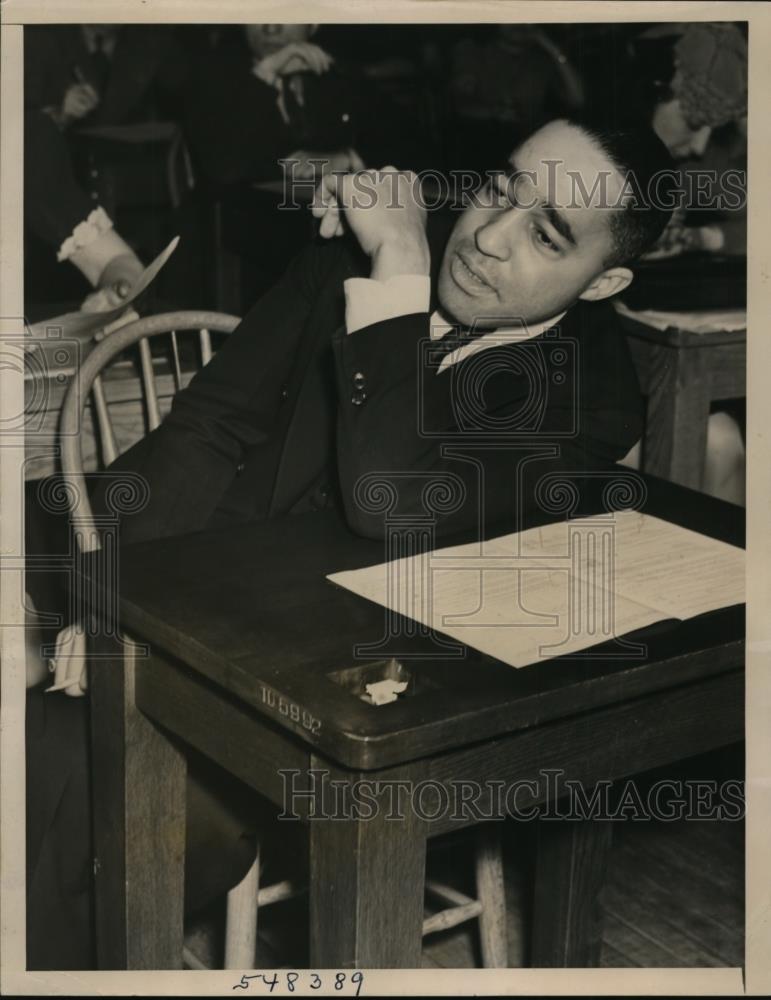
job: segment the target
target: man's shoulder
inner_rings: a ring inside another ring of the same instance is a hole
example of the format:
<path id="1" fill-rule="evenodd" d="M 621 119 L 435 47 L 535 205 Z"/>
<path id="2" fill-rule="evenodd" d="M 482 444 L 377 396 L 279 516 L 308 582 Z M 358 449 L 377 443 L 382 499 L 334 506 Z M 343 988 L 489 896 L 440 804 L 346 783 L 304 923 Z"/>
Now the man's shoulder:
<path id="1" fill-rule="evenodd" d="M 555 332 L 560 338 L 573 343 L 583 379 L 593 383 L 612 377 L 612 381 L 620 387 L 627 386 L 629 392 L 636 392 L 634 369 L 630 351 L 623 327 L 611 300 L 604 300 L 595 303 L 578 300 L 568 311 L 555 327 Z"/>
<path id="2" fill-rule="evenodd" d="M 589 302 L 580 299 L 570 307 L 558 324 L 562 329 L 576 336 L 597 337 L 601 335 L 611 335 L 617 333 L 620 329 L 617 313 L 611 301 L 606 299 L 596 302 Z"/>

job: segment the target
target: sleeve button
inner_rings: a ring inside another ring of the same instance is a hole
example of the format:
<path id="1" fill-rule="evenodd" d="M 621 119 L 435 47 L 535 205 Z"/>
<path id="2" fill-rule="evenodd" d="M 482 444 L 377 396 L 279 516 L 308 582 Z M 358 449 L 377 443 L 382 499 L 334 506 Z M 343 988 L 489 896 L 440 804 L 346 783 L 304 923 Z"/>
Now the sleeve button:
<path id="1" fill-rule="evenodd" d="M 365 392 L 360 390 L 353 393 L 351 397 L 351 401 L 353 405 L 359 406 L 363 404 L 367 397 Z"/>
<path id="2" fill-rule="evenodd" d="M 356 372 L 353 377 L 353 384 L 355 388 L 360 390 L 364 388 L 366 381 L 365 375 L 361 372 Z"/>

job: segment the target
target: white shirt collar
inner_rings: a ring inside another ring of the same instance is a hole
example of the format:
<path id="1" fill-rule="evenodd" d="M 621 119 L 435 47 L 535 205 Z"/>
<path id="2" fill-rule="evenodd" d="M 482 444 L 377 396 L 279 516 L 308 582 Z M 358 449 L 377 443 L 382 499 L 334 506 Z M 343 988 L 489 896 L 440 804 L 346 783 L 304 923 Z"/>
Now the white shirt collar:
<path id="1" fill-rule="evenodd" d="M 566 310 L 554 317 L 536 324 L 528 325 L 523 323 L 505 327 L 499 327 L 484 334 L 447 355 L 441 361 L 437 373 L 457 363 L 472 354 L 487 349 L 534 338 L 555 325 L 564 316 Z M 433 312 L 430 318 L 430 336 L 432 340 L 442 339 L 455 325 L 437 310 Z"/>

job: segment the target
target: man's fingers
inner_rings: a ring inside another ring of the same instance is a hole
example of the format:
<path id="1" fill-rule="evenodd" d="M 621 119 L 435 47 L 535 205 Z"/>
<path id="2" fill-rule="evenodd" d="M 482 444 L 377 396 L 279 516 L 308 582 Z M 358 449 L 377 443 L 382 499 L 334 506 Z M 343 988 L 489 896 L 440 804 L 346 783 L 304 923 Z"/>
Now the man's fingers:
<path id="1" fill-rule="evenodd" d="M 338 178 L 333 174 L 326 173 L 322 177 L 322 179 L 316 190 L 316 195 L 312 204 L 312 213 L 317 217 L 322 217 L 331 206 L 338 207 Z"/>
<path id="2" fill-rule="evenodd" d="M 300 54 L 309 69 L 318 74 L 322 72 L 322 62 L 319 55 L 319 51 L 312 45 L 304 44 Z"/>
<path id="3" fill-rule="evenodd" d="M 338 199 L 338 178 L 331 174 L 326 174 L 319 185 L 311 209 L 313 216 L 320 219 L 319 233 L 324 239 L 343 234 L 340 203 Z"/>
<path id="4" fill-rule="evenodd" d="M 317 45 L 305 42 L 307 43 L 298 43 L 298 53 L 312 70 L 318 74 L 326 72 L 333 61 L 332 57 L 324 50 Z"/>
<path id="5" fill-rule="evenodd" d="M 355 171 L 363 170 L 365 168 L 365 164 L 363 160 L 355 149 L 349 149 L 348 153 L 351 169 Z"/>
<path id="6" fill-rule="evenodd" d="M 319 231 L 320 235 L 324 238 L 328 238 L 342 234 L 343 230 L 339 210 L 338 208 L 329 208 L 321 220 Z"/>
<path id="7" fill-rule="evenodd" d="M 301 55 L 297 54 L 291 56 L 283 66 L 282 71 L 284 75 L 289 76 L 295 73 L 307 71 L 312 69 L 307 59 Z"/>

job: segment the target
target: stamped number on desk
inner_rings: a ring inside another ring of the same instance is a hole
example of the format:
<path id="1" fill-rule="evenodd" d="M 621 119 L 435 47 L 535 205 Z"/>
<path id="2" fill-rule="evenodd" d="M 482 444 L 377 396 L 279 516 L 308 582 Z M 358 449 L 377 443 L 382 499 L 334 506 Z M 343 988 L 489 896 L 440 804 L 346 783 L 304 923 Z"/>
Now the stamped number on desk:
<path id="1" fill-rule="evenodd" d="M 284 697 L 271 688 L 265 685 L 261 685 L 261 699 L 264 706 L 300 725 L 312 734 L 318 734 L 321 727 L 321 720 L 315 717 L 309 712 L 296 703 Z"/>
<path id="2" fill-rule="evenodd" d="M 334 972 L 326 971 L 322 973 L 286 971 L 265 972 L 242 975 L 240 981 L 233 986 L 233 990 L 248 990 L 255 987 L 262 993 L 271 993 L 275 991 L 281 995 L 294 994 L 309 995 L 308 991 L 321 991 L 328 995 L 332 989 L 342 995 L 359 997 L 364 981 L 364 976 L 362 971 L 345 972 L 341 971 Z"/>

